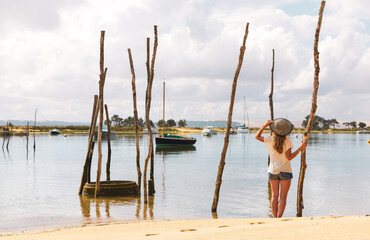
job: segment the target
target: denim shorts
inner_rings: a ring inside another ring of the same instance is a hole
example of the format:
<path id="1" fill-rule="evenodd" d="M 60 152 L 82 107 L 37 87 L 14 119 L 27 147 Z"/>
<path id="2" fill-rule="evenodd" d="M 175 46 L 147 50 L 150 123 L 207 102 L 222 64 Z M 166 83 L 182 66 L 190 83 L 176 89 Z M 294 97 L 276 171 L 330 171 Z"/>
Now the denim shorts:
<path id="1" fill-rule="evenodd" d="M 268 173 L 269 175 L 269 179 L 272 180 L 289 180 L 293 178 L 293 174 L 288 172 L 281 172 L 278 174 L 274 174 Z"/>

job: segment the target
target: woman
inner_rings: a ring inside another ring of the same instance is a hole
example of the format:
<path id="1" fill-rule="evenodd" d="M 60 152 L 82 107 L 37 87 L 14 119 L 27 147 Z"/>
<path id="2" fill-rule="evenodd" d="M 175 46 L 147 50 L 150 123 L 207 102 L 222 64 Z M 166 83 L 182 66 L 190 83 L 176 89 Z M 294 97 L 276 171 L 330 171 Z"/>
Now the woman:
<path id="1" fill-rule="evenodd" d="M 269 179 L 272 191 L 271 206 L 273 216 L 278 218 L 282 217 L 285 209 L 287 196 L 293 176 L 290 161 L 297 156 L 300 151 L 306 148 L 307 143 L 302 141 L 301 145 L 296 151 L 292 152 L 293 146 L 289 136 L 290 133 L 294 126 L 286 119 L 278 118 L 273 121 L 269 120 L 265 123 L 257 133 L 255 137 L 258 141 L 264 142 L 270 156 L 270 163 L 268 167 Z M 262 137 L 261 135 L 263 131 L 268 125 L 272 131 L 272 136 Z"/>

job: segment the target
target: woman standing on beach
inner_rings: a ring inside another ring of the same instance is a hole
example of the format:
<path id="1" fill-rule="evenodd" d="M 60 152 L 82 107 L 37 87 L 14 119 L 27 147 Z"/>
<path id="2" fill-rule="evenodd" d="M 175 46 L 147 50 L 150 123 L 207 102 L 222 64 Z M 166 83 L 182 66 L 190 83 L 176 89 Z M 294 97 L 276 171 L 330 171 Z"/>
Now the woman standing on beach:
<path id="1" fill-rule="evenodd" d="M 258 141 L 264 142 L 270 156 L 270 163 L 268 167 L 269 179 L 272 191 L 271 206 L 273 216 L 278 218 L 282 217 L 285 209 L 287 196 L 293 176 L 290 161 L 297 156 L 300 151 L 306 148 L 307 144 L 306 142 L 302 142 L 300 146 L 296 151 L 292 152 L 293 145 L 289 135 L 294 126 L 287 120 L 282 118 L 278 118 L 273 121 L 269 120 L 260 128 L 255 137 Z M 262 137 L 261 135 L 263 131 L 268 125 L 272 132 L 272 136 Z"/>

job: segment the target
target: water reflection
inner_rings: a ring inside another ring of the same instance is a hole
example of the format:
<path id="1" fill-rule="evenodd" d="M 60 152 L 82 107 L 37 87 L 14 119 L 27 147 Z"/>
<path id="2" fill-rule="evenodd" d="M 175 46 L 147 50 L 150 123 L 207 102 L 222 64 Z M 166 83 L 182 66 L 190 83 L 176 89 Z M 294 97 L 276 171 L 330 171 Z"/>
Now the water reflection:
<path id="1" fill-rule="evenodd" d="M 156 154 L 165 155 L 173 155 L 182 154 L 184 153 L 196 151 L 196 147 L 192 145 L 183 145 L 179 146 L 156 146 L 156 150 L 155 148 Z"/>
<path id="2" fill-rule="evenodd" d="M 80 202 L 80 206 L 82 215 L 85 223 L 92 223 L 107 221 L 116 219 L 116 217 L 111 215 L 114 215 L 117 211 L 119 209 L 123 207 L 127 207 L 133 210 L 132 206 L 136 206 L 135 211 L 135 216 L 137 220 L 143 219 L 145 220 L 150 219 L 150 220 L 154 219 L 154 196 L 150 196 L 148 199 L 148 204 L 144 204 L 143 208 L 142 219 L 140 213 L 142 208 L 142 204 L 141 197 L 100 197 L 96 198 L 85 195 L 79 195 Z M 147 216 L 149 212 L 149 217 Z"/>

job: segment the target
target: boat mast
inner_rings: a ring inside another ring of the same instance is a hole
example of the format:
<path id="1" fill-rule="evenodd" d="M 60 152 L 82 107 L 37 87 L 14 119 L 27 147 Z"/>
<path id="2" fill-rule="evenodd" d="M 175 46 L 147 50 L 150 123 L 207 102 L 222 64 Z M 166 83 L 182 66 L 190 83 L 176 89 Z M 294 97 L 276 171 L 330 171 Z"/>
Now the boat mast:
<path id="1" fill-rule="evenodd" d="M 164 134 L 165 118 L 165 82 L 163 82 L 163 115 L 162 130 L 162 135 L 164 138 Z"/>
<path id="2" fill-rule="evenodd" d="M 245 117 L 246 112 L 245 107 L 246 109 L 245 104 L 245 95 L 244 97 L 244 127 L 246 127 L 246 124 Z"/>

